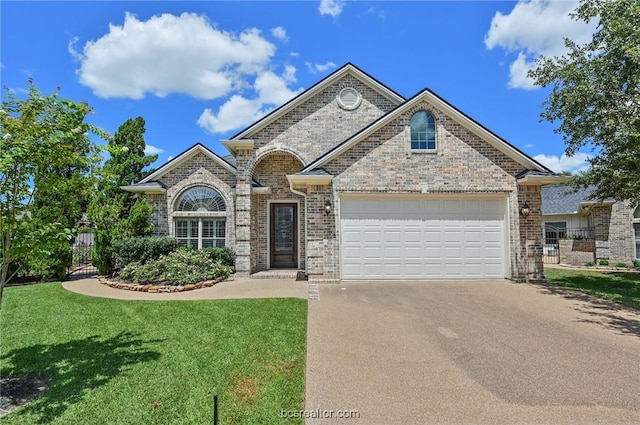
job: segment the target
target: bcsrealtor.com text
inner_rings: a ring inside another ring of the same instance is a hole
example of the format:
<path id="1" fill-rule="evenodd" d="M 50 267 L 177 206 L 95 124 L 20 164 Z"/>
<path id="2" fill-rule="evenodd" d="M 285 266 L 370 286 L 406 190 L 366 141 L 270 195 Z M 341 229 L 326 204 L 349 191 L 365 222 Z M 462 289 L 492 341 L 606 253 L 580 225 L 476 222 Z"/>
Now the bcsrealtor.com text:
<path id="1" fill-rule="evenodd" d="M 316 408 L 318 409 L 306 410 L 289 410 L 281 409 L 279 416 L 283 418 L 307 418 L 330 419 L 336 418 L 341 419 L 356 419 L 360 418 L 360 414 L 358 410 L 331 410 Z"/>

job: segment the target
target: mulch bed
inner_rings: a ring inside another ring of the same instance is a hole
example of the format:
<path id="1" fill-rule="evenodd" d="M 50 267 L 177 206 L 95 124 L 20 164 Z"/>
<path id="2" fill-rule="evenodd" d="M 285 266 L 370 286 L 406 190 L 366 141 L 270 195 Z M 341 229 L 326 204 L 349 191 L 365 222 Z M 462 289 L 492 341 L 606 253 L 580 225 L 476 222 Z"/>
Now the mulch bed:
<path id="1" fill-rule="evenodd" d="M 0 378 L 0 417 L 4 416 L 14 410 L 34 400 L 45 392 L 49 387 L 49 383 L 45 380 L 35 377 L 26 376 L 22 377 L 10 377 Z"/>

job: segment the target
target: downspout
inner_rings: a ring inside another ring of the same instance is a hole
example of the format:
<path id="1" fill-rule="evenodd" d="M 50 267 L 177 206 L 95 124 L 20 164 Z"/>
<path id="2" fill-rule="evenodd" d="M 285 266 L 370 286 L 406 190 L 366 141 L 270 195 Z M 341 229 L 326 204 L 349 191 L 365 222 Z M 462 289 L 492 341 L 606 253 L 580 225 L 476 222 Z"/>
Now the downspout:
<path id="1" fill-rule="evenodd" d="M 293 184 L 291 180 L 287 179 L 289 180 L 290 191 L 295 194 L 302 196 L 304 198 L 305 210 L 304 236 L 305 238 L 305 274 L 308 269 L 308 211 L 307 194 L 303 192 L 297 190 L 293 188 Z"/>

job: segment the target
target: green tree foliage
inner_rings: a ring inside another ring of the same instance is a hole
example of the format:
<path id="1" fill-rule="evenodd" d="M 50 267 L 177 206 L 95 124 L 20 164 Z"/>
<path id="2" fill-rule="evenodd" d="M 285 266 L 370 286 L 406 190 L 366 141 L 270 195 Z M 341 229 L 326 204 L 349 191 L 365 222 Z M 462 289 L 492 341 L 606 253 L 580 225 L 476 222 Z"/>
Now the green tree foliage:
<path id="1" fill-rule="evenodd" d="M 102 130 L 83 121 L 92 109 L 86 104 L 59 97 L 59 89 L 48 95 L 43 95 L 30 79 L 26 99 L 18 97 L 7 88 L 0 113 L 0 217 L 1 249 L 0 303 L 4 286 L 20 269 L 30 259 L 43 270 L 51 268 L 44 259 L 68 254 L 69 245 L 73 238 L 73 228 L 82 208 L 79 194 L 84 194 L 91 185 L 92 170 L 99 160 L 98 149 L 89 139 L 88 134 L 93 133 L 106 139 L 108 135 Z"/>
<path id="2" fill-rule="evenodd" d="M 111 274 L 114 266 L 112 243 L 119 238 L 135 236 L 146 236 L 152 234 L 153 226 L 148 222 L 153 210 L 146 200 L 138 197 L 132 193 L 124 191 L 119 187 L 128 185 L 141 179 L 144 174 L 144 169 L 157 160 L 157 155 L 144 155 L 146 144 L 144 139 L 145 123 L 143 118 L 139 117 L 134 119 L 130 119 L 121 125 L 106 148 L 111 156 L 104 164 L 100 172 L 101 177 L 97 186 L 98 190 L 93 199 L 89 208 L 89 214 L 92 221 L 96 224 L 95 245 L 92 257 L 93 263 L 101 274 Z"/>
<path id="3" fill-rule="evenodd" d="M 591 41 L 585 45 L 579 45 L 569 40 L 564 40 L 569 52 L 561 57 L 541 57 L 537 59 L 536 66 L 529 74 L 539 86 L 552 88 L 551 92 L 543 105 L 542 119 L 560 124 L 556 131 L 563 135 L 568 156 L 574 154 L 582 147 L 591 146 L 596 154 L 590 161 L 591 167 L 589 171 L 576 177 L 574 181 L 577 185 L 595 185 L 594 199 L 601 199 L 612 196 L 620 200 L 628 200 L 637 206 L 640 202 L 640 2 L 636 0 L 583 0 L 572 16 L 576 19 L 588 22 L 599 18 L 599 23 Z"/>

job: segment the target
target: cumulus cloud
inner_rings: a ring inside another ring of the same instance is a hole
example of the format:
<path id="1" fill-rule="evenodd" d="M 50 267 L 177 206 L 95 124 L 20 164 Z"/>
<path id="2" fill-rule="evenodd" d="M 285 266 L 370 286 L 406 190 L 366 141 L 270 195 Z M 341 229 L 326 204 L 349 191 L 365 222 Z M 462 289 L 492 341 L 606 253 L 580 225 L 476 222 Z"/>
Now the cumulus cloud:
<path id="1" fill-rule="evenodd" d="M 492 20 L 490 28 L 484 39 L 485 46 L 490 50 L 498 47 L 504 49 L 508 53 L 517 52 L 517 57 L 510 66 L 510 77 L 509 86 L 515 88 L 530 89 L 535 88 L 532 81 L 526 75 L 528 70 L 533 67 L 535 58 L 539 55 L 544 55 L 550 57 L 563 55 L 566 51 L 564 44 L 564 38 L 568 38 L 580 44 L 589 42 L 597 24 L 596 20 L 588 24 L 572 19 L 569 15 L 578 5 L 579 1 L 520 0 L 508 15 L 497 11 Z"/>
<path id="2" fill-rule="evenodd" d="M 587 160 L 593 157 L 587 153 L 579 152 L 570 157 L 565 154 L 559 157 L 555 155 L 549 155 L 541 154 L 534 156 L 535 160 L 541 163 L 555 172 L 568 171 L 572 173 L 588 170 L 589 166 Z"/>
<path id="3" fill-rule="evenodd" d="M 286 30 L 282 27 L 279 27 L 281 26 L 271 29 L 271 32 L 272 36 L 279 40 L 284 41 L 284 42 L 288 41 L 288 36 Z"/>
<path id="4" fill-rule="evenodd" d="M 333 17 L 339 16 L 342 12 L 345 5 L 345 1 L 341 0 L 321 0 L 320 4 L 318 9 L 321 15 L 329 15 Z"/>
<path id="5" fill-rule="evenodd" d="M 152 145 L 148 144 L 146 144 L 144 152 L 147 155 L 156 155 L 164 152 L 164 150 Z"/>
<path id="6" fill-rule="evenodd" d="M 275 53 L 275 46 L 264 38 L 258 29 L 250 28 L 238 34 L 221 30 L 212 25 L 205 16 L 185 12 L 179 16 L 164 14 L 152 17 L 146 21 L 139 21 L 134 14 L 126 13 L 123 25 L 110 24 L 108 33 L 96 40 L 87 42 L 79 53 L 76 49 L 77 40 L 73 38 L 67 49 L 81 63 L 77 73 L 81 83 L 91 88 L 97 96 L 105 98 L 118 97 L 140 99 L 149 93 L 162 97 L 172 93 L 180 93 L 203 99 L 213 99 L 228 95 L 236 88 L 242 85 L 244 77 L 258 74 L 268 65 Z"/>
<path id="7" fill-rule="evenodd" d="M 286 66 L 282 75 L 278 75 L 271 71 L 265 71 L 258 75 L 254 81 L 253 88 L 258 95 L 254 98 L 248 98 L 238 94 L 233 96 L 218 109 L 217 114 L 207 107 L 198 119 L 198 124 L 204 129 L 211 133 L 222 133 L 232 130 L 241 128 L 251 124 L 300 93 L 304 89 L 291 90 L 288 85 L 296 82 L 295 73 L 296 69 L 292 66 Z"/>
<path id="8" fill-rule="evenodd" d="M 328 70 L 332 69 L 336 67 L 336 63 L 329 61 L 325 62 L 327 63 L 321 64 L 314 64 L 310 62 L 305 62 L 305 64 L 307 68 L 310 72 L 314 74 L 320 72 L 324 72 Z"/>

